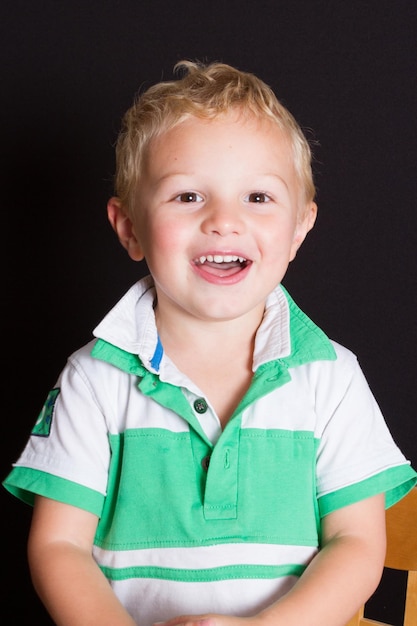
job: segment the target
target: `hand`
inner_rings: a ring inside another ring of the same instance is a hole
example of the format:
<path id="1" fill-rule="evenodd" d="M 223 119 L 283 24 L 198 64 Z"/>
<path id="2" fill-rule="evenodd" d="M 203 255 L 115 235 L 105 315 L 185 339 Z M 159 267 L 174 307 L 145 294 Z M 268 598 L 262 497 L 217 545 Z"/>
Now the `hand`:
<path id="1" fill-rule="evenodd" d="M 185 615 L 176 617 L 165 622 L 158 622 L 153 626 L 254 626 L 258 623 L 256 617 L 250 618 L 241 618 L 233 616 L 229 616 L 216 614 L 208 614 L 204 615 Z"/>

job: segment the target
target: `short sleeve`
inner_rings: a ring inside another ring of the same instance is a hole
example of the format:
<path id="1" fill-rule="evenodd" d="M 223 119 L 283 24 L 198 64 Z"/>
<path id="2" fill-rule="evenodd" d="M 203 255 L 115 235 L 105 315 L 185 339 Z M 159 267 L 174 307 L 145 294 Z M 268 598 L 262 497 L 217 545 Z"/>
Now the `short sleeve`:
<path id="1" fill-rule="evenodd" d="M 394 441 L 382 414 L 356 358 L 351 352 L 336 344 L 337 361 L 329 365 L 329 371 L 324 377 L 324 384 L 317 385 L 317 406 L 319 445 L 317 459 L 317 494 L 322 515 L 341 507 L 382 492 L 386 493 L 386 505 L 390 506 L 403 496 L 417 481 L 417 475 Z"/>
<path id="2" fill-rule="evenodd" d="M 49 394 L 33 429 L 25 448 L 4 483 L 5 488 L 28 503 L 32 503 L 35 493 L 84 508 L 99 515 L 106 491 L 110 456 L 108 430 L 105 417 L 99 400 L 82 365 L 83 358 L 89 360 L 90 345 L 70 357 L 56 384 Z"/>

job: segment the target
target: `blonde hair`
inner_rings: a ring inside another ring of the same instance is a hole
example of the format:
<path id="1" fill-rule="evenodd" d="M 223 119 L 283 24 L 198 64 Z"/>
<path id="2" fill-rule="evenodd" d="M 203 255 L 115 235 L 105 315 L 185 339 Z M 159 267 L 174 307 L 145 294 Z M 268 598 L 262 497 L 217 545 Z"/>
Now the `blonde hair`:
<path id="1" fill-rule="evenodd" d="M 116 144 L 115 192 L 128 211 L 133 211 L 142 169 L 143 157 L 151 140 L 169 130 L 191 116 L 207 119 L 211 119 L 234 108 L 262 119 L 267 118 L 273 121 L 288 135 L 293 151 L 295 169 L 300 183 L 304 191 L 304 199 L 308 202 L 313 200 L 316 192 L 313 177 L 311 163 L 312 156 L 309 143 L 300 127 L 290 112 L 279 102 L 271 88 L 253 74 L 241 71 L 226 64 L 215 62 L 205 65 L 201 63 L 184 60 L 175 65 L 174 72 L 183 74 L 176 80 L 157 83 L 138 96 L 123 117 L 121 129 Z"/>

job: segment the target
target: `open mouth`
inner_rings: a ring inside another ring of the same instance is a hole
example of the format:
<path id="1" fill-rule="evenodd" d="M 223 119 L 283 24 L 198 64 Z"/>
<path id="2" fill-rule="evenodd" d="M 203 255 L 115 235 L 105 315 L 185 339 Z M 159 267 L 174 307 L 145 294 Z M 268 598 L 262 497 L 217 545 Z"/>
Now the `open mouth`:
<path id="1" fill-rule="evenodd" d="M 224 277 L 236 274 L 249 265 L 250 261 L 244 257 L 230 254 L 222 255 L 218 254 L 208 255 L 199 257 L 195 260 L 195 264 L 208 273 L 218 277 Z"/>

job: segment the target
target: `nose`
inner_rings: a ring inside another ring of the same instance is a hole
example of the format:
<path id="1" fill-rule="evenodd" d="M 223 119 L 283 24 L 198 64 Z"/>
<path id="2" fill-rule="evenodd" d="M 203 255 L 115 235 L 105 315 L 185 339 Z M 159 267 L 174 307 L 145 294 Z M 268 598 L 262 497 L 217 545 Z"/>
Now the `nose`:
<path id="1" fill-rule="evenodd" d="M 243 209 L 238 202 L 221 200 L 209 202 L 205 208 L 205 213 L 202 225 L 202 230 L 207 234 L 216 234 L 220 236 L 226 236 L 232 234 L 240 234 L 244 231 Z"/>

